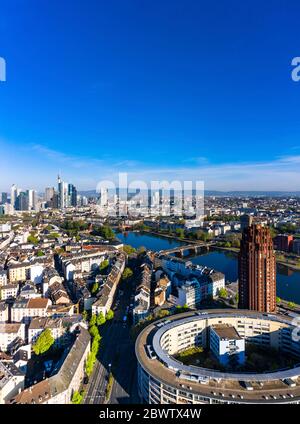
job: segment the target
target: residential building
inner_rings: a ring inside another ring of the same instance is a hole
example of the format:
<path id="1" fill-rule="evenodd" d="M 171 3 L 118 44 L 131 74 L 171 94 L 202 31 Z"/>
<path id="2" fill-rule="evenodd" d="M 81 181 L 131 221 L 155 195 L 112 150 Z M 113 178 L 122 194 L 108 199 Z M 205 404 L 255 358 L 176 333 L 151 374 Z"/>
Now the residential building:
<path id="1" fill-rule="evenodd" d="M 16 339 L 20 339 L 25 340 L 25 325 L 21 323 L 0 323 L 0 349 L 4 352 L 8 351 L 13 343 L 14 343 Z"/>
<path id="2" fill-rule="evenodd" d="M 5 270 L 1 270 L 0 268 L 0 286 L 4 286 L 7 285 L 7 272 Z"/>
<path id="3" fill-rule="evenodd" d="M 53 304 L 67 304 L 71 303 L 71 301 L 67 293 L 67 292 L 62 283 L 56 282 L 50 286 L 47 292 L 47 297 L 50 298 Z"/>
<path id="4" fill-rule="evenodd" d="M 64 335 L 67 329 L 63 325 L 62 318 L 55 318 L 55 319 L 48 317 L 43 317 L 41 318 L 32 318 L 32 319 L 28 328 L 28 343 L 34 344 L 41 333 L 46 329 L 50 329 L 52 335 L 55 341 L 55 345 L 63 345 L 64 341 Z"/>
<path id="5" fill-rule="evenodd" d="M 0 323 L 4 323 L 4 322 L 8 321 L 9 317 L 9 304 L 2 300 L 0 302 Z"/>
<path id="6" fill-rule="evenodd" d="M 17 395 L 20 391 L 24 389 L 25 376 L 12 362 L 8 361 L 0 361 L 0 404 L 4 404 L 9 401 L 12 397 Z"/>
<path id="7" fill-rule="evenodd" d="M 284 234 L 280 234 L 276 236 L 273 241 L 274 243 L 274 248 L 279 251 L 289 252 L 293 250 L 293 235 Z"/>
<path id="8" fill-rule="evenodd" d="M 242 365 L 245 361 L 245 339 L 241 338 L 234 326 L 227 324 L 215 324 L 210 327 L 210 349 L 220 364 L 225 366 L 232 365 Z"/>
<path id="9" fill-rule="evenodd" d="M 0 295 L 2 300 L 6 300 L 16 298 L 19 290 L 19 285 L 17 284 L 7 284 L 9 285 L 1 286 L 0 289 Z"/>
<path id="10" fill-rule="evenodd" d="M 153 266 L 152 261 L 150 261 L 148 257 L 142 265 L 141 268 L 140 281 L 136 289 L 134 301 L 133 317 L 134 323 L 136 323 L 145 318 L 149 315 L 150 311 L 151 303 L 151 287 Z"/>
<path id="11" fill-rule="evenodd" d="M 47 317 L 47 310 L 51 303 L 50 299 L 42 298 L 34 298 L 28 300 L 26 299 L 18 300 L 12 305 L 11 312 L 11 318 L 12 322 L 23 322 L 29 324 L 33 317 Z"/>
<path id="12" fill-rule="evenodd" d="M 67 404 L 71 403 L 71 399 L 74 392 L 80 389 L 84 375 L 84 369 L 87 357 L 90 351 L 90 341 L 91 339 L 88 331 L 81 326 L 78 326 L 77 334 L 75 334 L 74 341 L 70 349 L 66 350 L 61 362 L 60 366 L 53 375 L 47 379 L 43 380 L 27 389 L 22 391 L 11 399 L 9 403 L 14 404 Z"/>
<path id="13" fill-rule="evenodd" d="M 294 239 L 293 244 L 293 253 L 295 253 L 299 255 L 300 255 L 300 238 L 296 238 L 298 239 Z"/>
<path id="14" fill-rule="evenodd" d="M 117 257 L 111 268 L 111 270 L 104 284 L 100 289 L 97 295 L 97 299 L 92 306 L 92 313 L 97 315 L 101 313 L 105 316 L 110 309 L 112 305 L 115 295 L 116 290 L 120 280 L 125 267 L 126 255 L 120 252 Z"/>
<path id="15" fill-rule="evenodd" d="M 33 283 L 29 282 L 26 282 L 24 286 L 21 287 L 19 295 L 22 298 L 28 299 L 35 298 L 39 298 L 42 296 L 38 293 L 37 292 L 36 287 Z"/>

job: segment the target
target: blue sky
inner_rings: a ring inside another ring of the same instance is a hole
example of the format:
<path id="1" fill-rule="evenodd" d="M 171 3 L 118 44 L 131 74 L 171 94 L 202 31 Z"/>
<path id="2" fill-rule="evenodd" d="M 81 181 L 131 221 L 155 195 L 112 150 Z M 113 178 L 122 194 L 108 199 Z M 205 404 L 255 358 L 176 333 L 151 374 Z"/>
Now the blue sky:
<path id="1" fill-rule="evenodd" d="M 291 80 L 291 59 L 300 55 L 299 34 L 299 2 L 222 0 L 211 2 L 196 0 L 63 0 L 12 0 L 1 3 L 0 28 L 0 56 L 5 58 L 7 65 L 7 81 L 0 84 L 0 190 L 7 190 L 13 182 L 24 188 L 33 187 L 38 189 L 55 184 L 57 172 L 61 172 L 64 179 L 74 182 L 80 189 L 94 189 L 99 180 L 114 177 L 119 171 L 126 172 L 134 179 L 204 179 L 206 189 L 227 190 L 300 190 L 300 129 L 299 108 L 300 84 Z"/>

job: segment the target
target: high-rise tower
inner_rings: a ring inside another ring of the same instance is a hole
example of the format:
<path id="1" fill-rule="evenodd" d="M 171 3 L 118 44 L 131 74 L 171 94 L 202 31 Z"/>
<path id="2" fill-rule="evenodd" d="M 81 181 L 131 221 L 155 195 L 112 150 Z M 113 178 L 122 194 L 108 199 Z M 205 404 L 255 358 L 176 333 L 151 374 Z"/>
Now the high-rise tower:
<path id="1" fill-rule="evenodd" d="M 254 224 L 244 230 L 242 237 L 239 256 L 239 308 L 254 310 L 262 312 L 274 312 L 276 309 L 276 263 L 272 237 L 269 229 L 258 224 Z"/>

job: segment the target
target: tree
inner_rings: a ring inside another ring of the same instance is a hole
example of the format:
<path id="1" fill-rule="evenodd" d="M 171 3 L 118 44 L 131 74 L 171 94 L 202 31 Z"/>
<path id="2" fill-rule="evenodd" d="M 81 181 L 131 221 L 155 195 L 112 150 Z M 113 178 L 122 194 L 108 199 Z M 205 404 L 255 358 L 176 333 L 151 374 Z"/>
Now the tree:
<path id="1" fill-rule="evenodd" d="M 43 251 L 42 250 L 38 250 L 37 254 L 36 255 L 37 257 L 41 257 L 45 255 Z"/>
<path id="2" fill-rule="evenodd" d="M 99 284 L 96 282 L 94 282 L 94 283 L 91 290 L 91 294 L 95 295 L 95 293 L 96 295 L 99 289 Z"/>
<path id="3" fill-rule="evenodd" d="M 175 314 L 179 313 L 186 312 L 189 308 L 187 304 L 182 305 L 184 306 L 177 305 L 175 309 Z"/>
<path id="4" fill-rule="evenodd" d="M 100 337 L 95 337 L 92 342 L 91 350 L 96 356 L 99 350 L 101 337 L 99 336 Z"/>
<path id="5" fill-rule="evenodd" d="M 133 273 L 133 271 L 128 267 L 126 267 L 123 272 L 122 276 L 122 280 L 127 280 L 132 277 Z"/>
<path id="6" fill-rule="evenodd" d="M 196 233 L 196 235 L 197 239 L 201 240 L 205 242 L 211 239 L 211 235 L 206 232 L 202 231 L 203 230 L 198 230 Z"/>
<path id="7" fill-rule="evenodd" d="M 295 303 L 290 301 L 289 303 L 288 301 L 288 306 L 290 309 L 294 309 L 296 305 Z"/>
<path id="8" fill-rule="evenodd" d="M 269 228 L 272 239 L 273 238 L 276 236 L 277 232 L 275 228 L 271 226 Z"/>
<path id="9" fill-rule="evenodd" d="M 130 245 L 124 245 L 123 247 L 123 251 L 127 254 L 129 255 L 135 253 L 136 249 L 134 248 Z"/>
<path id="10" fill-rule="evenodd" d="M 100 336 L 99 331 L 96 325 L 94 325 L 90 327 L 89 330 L 90 335 L 94 338 L 98 336 Z"/>
<path id="11" fill-rule="evenodd" d="M 83 399 L 82 393 L 81 395 L 78 391 L 75 391 L 73 394 L 71 402 L 73 403 L 71 404 L 81 404 Z"/>
<path id="12" fill-rule="evenodd" d="M 47 328 L 40 334 L 35 343 L 33 346 L 33 350 L 36 355 L 45 354 L 43 353 L 47 352 L 54 343 L 54 339 L 49 328 Z"/>
<path id="13" fill-rule="evenodd" d="M 182 228 L 178 228 L 177 227 L 176 232 L 177 237 L 182 238 L 180 239 L 184 238 L 184 229 Z"/>
<path id="14" fill-rule="evenodd" d="M 56 239 L 60 237 L 59 233 L 55 232 L 51 233 L 48 235 L 48 238 L 52 239 Z"/>
<path id="15" fill-rule="evenodd" d="M 94 365 L 96 360 L 96 356 L 94 352 L 90 352 L 87 358 L 85 369 L 86 373 L 88 377 L 90 376 L 93 370 Z"/>
<path id="16" fill-rule="evenodd" d="M 146 251 L 147 250 L 144 246 L 140 246 L 137 251 L 137 253 L 139 256 L 143 255 Z"/>
<path id="17" fill-rule="evenodd" d="M 109 265 L 109 261 L 106 259 L 102 261 L 99 267 L 100 272 L 103 273 L 103 271 L 107 269 Z"/>
<path id="18" fill-rule="evenodd" d="M 91 234 L 96 236 L 100 236 L 108 240 L 111 240 L 115 238 L 115 234 L 111 227 L 107 225 L 102 225 L 104 226 L 96 227 L 95 227 Z"/>
<path id="19" fill-rule="evenodd" d="M 108 377 L 108 381 L 105 391 L 105 398 L 107 401 L 110 397 L 113 384 L 114 380 L 112 373 L 110 372 L 109 376 Z"/>
<path id="20" fill-rule="evenodd" d="M 110 320 L 114 318 L 114 312 L 111 310 L 109 310 L 106 315 L 106 320 Z"/>
<path id="21" fill-rule="evenodd" d="M 95 314 L 92 314 L 89 324 L 90 326 L 91 327 L 95 325 L 96 325 L 97 317 Z"/>
<path id="22" fill-rule="evenodd" d="M 97 317 L 97 325 L 100 326 L 104 324 L 105 324 L 106 320 L 106 318 L 102 312 L 100 312 Z"/>
<path id="23" fill-rule="evenodd" d="M 281 303 L 281 298 L 277 296 L 276 299 L 276 303 L 279 303 L 277 304 Z"/>
<path id="24" fill-rule="evenodd" d="M 37 245 L 38 243 L 38 238 L 33 234 L 35 233 L 32 233 L 28 236 L 27 241 L 27 242 L 32 244 Z"/>
<path id="25" fill-rule="evenodd" d="M 240 240 L 238 239 L 233 239 L 232 243 L 232 247 L 239 248 L 240 246 Z"/>
<path id="26" fill-rule="evenodd" d="M 162 318 L 171 314 L 170 313 L 168 310 L 164 309 L 159 311 L 158 310 L 157 317 Z"/>
<path id="27" fill-rule="evenodd" d="M 228 297 L 228 293 L 226 289 L 227 288 L 220 288 L 218 294 L 220 295 L 218 296 L 222 298 L 226 298 Z"/>
<path id="28" fill-rule="evenodd" d="M 88 313 L 85 309 L 82 314 L 83 320 L 86 321 L 88 320 Z"/>

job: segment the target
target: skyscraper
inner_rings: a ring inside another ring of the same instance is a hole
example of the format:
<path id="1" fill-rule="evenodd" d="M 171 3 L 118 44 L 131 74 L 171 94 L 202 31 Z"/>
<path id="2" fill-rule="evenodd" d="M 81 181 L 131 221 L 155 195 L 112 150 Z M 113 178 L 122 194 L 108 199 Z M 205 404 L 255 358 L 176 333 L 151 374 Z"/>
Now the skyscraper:
<path id="1" fill-rule="evenodd" d="M 55 192 L 54 187 L 47 187 L 45 190 L 45 201 L 47 202 L 51 202 L 53 198 Z"/>
<path id="2" fill-rule="evenodd" d="M 77 191 L 76 187 L 72 184 L 68 184 L 68 205 L 66 206 L 71 206 L 76 207 L 77 205 Z"/>
<path id="3" fill-rule="evenodd" d="M 14 183 L 11 187 L 10 200 L 10 202 L 12 206 L 12 208 L 15 208 L 15 204 L 17 196 L 17 188 L 15 184 Z"/>
<path id="4" fill-rule="evenodd" d="M 257 224 L 254 224 L 244 230 L 242 237 L 239 256 L 239 308 L 254 310 L 261 312 L 274 312 L 276 309 L 276 266 L 275 255 L 273 247 L 273 242 L 270 231 L 267 227 L 263 227 Z"/>
<path id="5" fill-rule="evenodd" d="M 76 187 L 72 184 L 68 184 L 67 182 L 62 181 L 59 175 L 58 176 L 58 207 L 59 209 L 63 209 L 72 206 L 76 207 L 77 205 L 77 191 Z"/>
<path id="6" fill-rule="evenodd" d="M 29 189 L 31 190 L 27 190 L 26 193 L 28 197 L 28 209 L 31 210 L 36 210 L 37 202 L 37 194 L 35 190 Z"/>
<path id="7" fill-rule="evenodd" d="M 8 196 L 6 192 L 2 192 L 2 201 L 1 199 L 2 204 L 6 204 L 8 201 Z"/>
<path id="8" fill-rule="evenodd" d="M 240 219 L 241 227 L 241 231 L 243 231 L 247 228 L 252 225 L 253 221 L 253 216 L 246 214 L 242 215 L 241 215 Z"/>
<path id="9" fill-rule="evenodd" d="M 28 194 L 27 192 L 23 192 L 21 191 L 18 195 L 15 202 L 15 209 L 19 211 L 28 211 L 29 209 L 29 199 Z"/>
<path id="10" fill-rule="evenodd" d="M 62 181 L 59 175 L 58 176 L 58 207 L 61 209 L 63 209 L 67 207 L 68 205 L 68 184 Z"/>
<path id="11" fill-rule="evenodd" d="M 108 192 L 107 188 L 102 187 L 101 186 L 100 191 L 99 203 L 101 207 L 106 207 L 108 203 Z"/>

